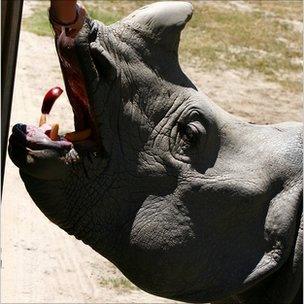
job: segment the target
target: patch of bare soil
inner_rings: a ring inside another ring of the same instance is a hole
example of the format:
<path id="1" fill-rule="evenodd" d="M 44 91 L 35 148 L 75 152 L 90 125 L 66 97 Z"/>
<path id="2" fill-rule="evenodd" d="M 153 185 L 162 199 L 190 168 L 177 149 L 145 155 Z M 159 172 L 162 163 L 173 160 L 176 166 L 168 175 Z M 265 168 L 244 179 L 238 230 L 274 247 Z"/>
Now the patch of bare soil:
<path id="1" fill-rule="evenodd" d="M 302 121 L 302 113 L 301 109 L 302 99 L 302 95 L 290 92 L 283 89 L 281 85 L 276 83 L 265 80 L 260 74 L 253 74 L 247 71 L 233 70 L 220 70 L 206 73 L 190 66 L 183 66 L 184 73 L 188 75 L 198 88 L 205 93 L 208 97 L 230 113 L 240 117 L 246 121 L 261 124 L 279 123 L 285 121 Z"/>
<path id="2" fill-rule="evenodd" d="M 1 235 L 2 258 L 1 285 L 1 302 L 6 303 L 165 303 L 171 301 L 150 295 L 142 291 L 133 289 L 101 284 L 107 281 L 112 282 L 123 277 L 117 268 L 90 248 L 50 223 L 34 204 L 26 191 L 18 173 L 17 169 L 8 158 L 6 168 L 1 217 L 2 224 Z M 289 120 L 301 120 L 300 105 L 302 96 L 284 91 L 280 85 L 266 81 L 260 76 L 238 71 L 229 70 L 206 73 L 185 65 L 184 70 L 194 81 L 210 98 L 228 111 L 243 118 L 248 121 L 259 123 L 273 123 Z M 46 91 L 54 86 L 63 84 L 52 39 L 45 37 L 41 37 L 22 31 L 20 39 L 18 62 L 11 122 L 11 126 L 18 122 L 37 125 L 42 99 Z M 56 103 L 52 112 L 52 119 L 60 123 L 61 129 L 72 130 L 72 111 L 65 95 Z"/>

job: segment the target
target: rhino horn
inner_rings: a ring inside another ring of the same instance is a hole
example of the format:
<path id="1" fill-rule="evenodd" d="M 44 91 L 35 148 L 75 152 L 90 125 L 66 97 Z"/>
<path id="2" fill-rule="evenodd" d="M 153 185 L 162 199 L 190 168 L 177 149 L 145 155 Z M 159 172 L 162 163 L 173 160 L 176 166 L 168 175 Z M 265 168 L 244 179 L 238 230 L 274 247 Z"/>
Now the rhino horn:
<path id="1" fill-rule="evenodd" d="M 177 52 L 180 38 L 180 34 L 183 29 L 192 16 L 193 8 L 191 4 L 187 2 L 173 1 L 168 2 L 157 2 L 143 7 L 135 11 L 126 18 L 122 20 L 123 23 L 128 25 L 139 33 L 144 37 L 151 38 L 156 44 L 161 45 L 161 47 L 168 51 Z"/>

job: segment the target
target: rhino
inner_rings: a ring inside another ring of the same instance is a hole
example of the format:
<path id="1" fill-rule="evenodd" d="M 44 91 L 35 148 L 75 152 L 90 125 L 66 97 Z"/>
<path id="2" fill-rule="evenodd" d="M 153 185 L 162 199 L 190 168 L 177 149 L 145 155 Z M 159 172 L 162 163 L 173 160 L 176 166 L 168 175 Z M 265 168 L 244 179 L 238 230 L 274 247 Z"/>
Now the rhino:
<path id="1" fill-rule="evenodd" d="M 178 59 L 178 49 L 181 32 L 192 16 L 193 6 L 186 2 L 156 2 L 142 7 L 120 21 L 108 26 L 86 16 L 82 30 L 71 40 L 64 31 L 56 36 L 57 49 L 68 96 L 74 112 L 75 133 L 91 130 L 89 137 L 71 142 L 62 136 L 52 141 L 48 135 L 49 127 L 46 123 L 40 127 L 21 124 L 13 126 L 9 148 L 10 157 L 20 170 L 20 175 L 31 198 L 49 220 L 93 249 L 116 265 L 128 279 L 145 291 L 165 298 L 194 303 L 301 303 L 302 296 L 302 124 L 295 122 L 266 125 L 251 124 L 224 111 L 199 90 L 182 71 Z"/>

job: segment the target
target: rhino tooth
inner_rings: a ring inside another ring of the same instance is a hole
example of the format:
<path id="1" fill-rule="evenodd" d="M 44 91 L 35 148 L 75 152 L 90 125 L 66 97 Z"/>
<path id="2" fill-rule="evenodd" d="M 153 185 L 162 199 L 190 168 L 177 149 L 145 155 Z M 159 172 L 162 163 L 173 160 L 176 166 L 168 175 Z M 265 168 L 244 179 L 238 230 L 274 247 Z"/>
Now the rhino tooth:
<path id="1" fill-rule="evenodd" d="M 39 122 L 39 127 L 40 127 L 44 124 L 46 123 L 46 114 L 41 114 Z"/>
<path id="2" fill-rule="evenodd" d="M 58 138 L 59 125 L 57 124 L 53 124 L 51 129 L 49 137 L 50 137 L 50 139 L 54 141 L 55 140 Z"/>
<path id="3" fill-rule="evenodd" d="M 65 134 L 65 139 L 66 139 L 71 142 L 82 141 L 88 138 L 91 134 L 91 129 L 87 129 L 80 131 L 76 131 L 68 133 Z"/>

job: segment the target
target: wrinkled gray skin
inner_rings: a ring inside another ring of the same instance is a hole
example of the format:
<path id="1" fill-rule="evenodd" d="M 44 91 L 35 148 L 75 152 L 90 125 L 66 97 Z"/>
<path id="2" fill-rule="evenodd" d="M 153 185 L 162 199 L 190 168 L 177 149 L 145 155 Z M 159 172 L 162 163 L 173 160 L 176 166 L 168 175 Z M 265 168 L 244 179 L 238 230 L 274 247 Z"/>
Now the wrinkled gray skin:
<path id="1" fill-rule="evenodd" d="M 51 142 L 44 149 L 32 148 L 20 153 L 20 147 L 11 140 L 10 156 L 20 168 L 20 174 L 33 200 L 48 218 L 66 231 L 87 244 L 114 263 L 132 282 L 148 292 L 168 298 L 191 302 L 264 303 L 297 303 L 301 300 L 302 272 L 302 195 L 301 124 L 292 122 L 266 126 L 249 124 L 227 113 L 212 102 L 192 84 L 180 69 L 177 53 L 180 33 L 192 14 L 192 5 L 183 2 L 155 3 L 139 10 L 121 21 L 110 26 L 88 19 L 77 39 L 77 54 L 86 83 L 90 106 L 101 148 L 95 151 L 79 151 L 80 161 L 76 163 L 62 162 L 68 150 L 58 152 Z M 30 147 L 28 137 L 23 144 Z M 19 132 L 16 126 L 12 138 Z"/>

